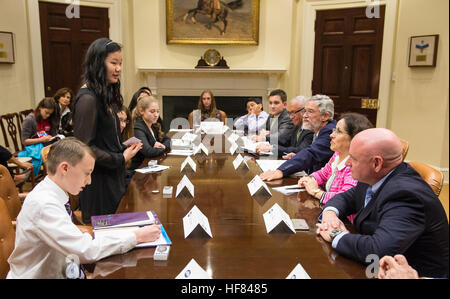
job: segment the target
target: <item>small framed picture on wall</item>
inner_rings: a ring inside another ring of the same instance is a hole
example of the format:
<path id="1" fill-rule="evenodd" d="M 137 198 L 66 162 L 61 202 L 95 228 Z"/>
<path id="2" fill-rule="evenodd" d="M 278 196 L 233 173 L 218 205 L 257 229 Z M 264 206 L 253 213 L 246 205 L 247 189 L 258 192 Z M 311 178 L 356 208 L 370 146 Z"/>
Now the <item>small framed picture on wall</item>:
<path id="1" fill-rule="evenodd" d="M 7 63 L 11 64 L 15 63 L 14 46 L 14 36 L 12 32 L 1 32 L 0 30 L 0 63 Z"/>
<path id="2" fill-rule="evenodd" d="M 409 56 L 409 60 L 408 67 L 436 67 L 437 54 L 439 35 L 425 35 L 423 36 L 412 36 L 410 39 Z"/>

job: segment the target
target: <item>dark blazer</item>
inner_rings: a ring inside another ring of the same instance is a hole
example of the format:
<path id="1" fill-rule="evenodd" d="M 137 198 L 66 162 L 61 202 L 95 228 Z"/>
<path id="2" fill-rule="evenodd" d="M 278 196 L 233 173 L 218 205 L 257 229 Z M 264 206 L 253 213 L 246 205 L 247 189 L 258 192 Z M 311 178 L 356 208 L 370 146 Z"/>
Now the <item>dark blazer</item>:
<path id="1" fill-rule="evenodd" d="M 403 254 L 407 259 L 409 264 L 422 276 L 440 278 L 449 276 L 449 227 L 445 212 L 438 198 L 429 186 L 409 164 L 403 163 L 396 168 L 382 184 L 366 207 L 364 208 L 365 195 L 368 185 L 363 183 L 358 183 L 355 187 L 332 198 L 325 207 L 335 207 L 339 212 L 339 217 L 343 220 L 346 216 L 357 213 L 354 219 L 354 226 L 357 233 L 344 235 L 338 242 L 336 250 L 343 255 L 364 263 L 368 254 L 377 254 L 380 258 L 387 255 Z"/>
<path id="2" fill-rule="evenodd" d="M 143 145 L 142 149 L 133 157 L 129 169 L 135 169 L 139 167 L 146 158 L 156 157 L 162 155 L 166 151 L 170 151 L 170 139 L 165 134 L 162 140 L 156 140 L 153 136 L 145 122 L 141 119 L 135 122 L 134 127 L 134 133 L 135 137 L 141 140 Z M 153 147 L 156 141 L 157 141 L 165 145 L 166 149 L 156 148 Z M 154 131 L 156 137 L 158 132 Z"/>
<path id="3" fill-rule="evenodd" d="M 336 121 L 332 120 L 319 131 L 318 135 L 312 144 L 298 152 L 294 157 L 288 160 L 277 169 L 283 171 L 283 177 L 286 177 L 298 171 L 304 171 L 309 174 L 322 168 L 327 163 L 334 153 L 330 148 L 330 142 L 331 140 L 330 135 L 336 126 Z"/>
<path id="4" fill-rule="evenodd" d="M 278 156 L 283 156 L 285 152 L 286 153 L 297 153 L 311 144 L 313 140 L 314 134 L 312 131 L 303 129 L 302 130 L 298 139 L 297 141 L 297 131 L 298 131 L 300 127 L 299 126 L 295 126 L 291 133 L 290 138 L 288 145 L 285 146 L 280 144 L 278 147 Z"/>
<path id="5" fill-rule="evenodd" d="M 286 109 L 285 108 L 278 118 L 278 131 L 271 131 L 271 123 L 274 117 L 271 113 L 266 122 L 266 130 L 272 132 L 266 136 L 266 141 L 270 142 L 271 137 L 277 136 L 278 140 L 278 145 L 288 146 L 290 142 L 292 131 L 294 129 L 294 125 L 292 122 Z"/>

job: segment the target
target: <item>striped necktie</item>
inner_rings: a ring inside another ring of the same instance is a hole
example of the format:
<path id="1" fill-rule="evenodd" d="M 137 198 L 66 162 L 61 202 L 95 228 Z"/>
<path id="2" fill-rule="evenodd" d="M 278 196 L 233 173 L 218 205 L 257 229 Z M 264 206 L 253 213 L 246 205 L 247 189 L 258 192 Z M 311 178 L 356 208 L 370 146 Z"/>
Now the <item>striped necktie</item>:
<path id="1" fill-rule="evenodd" d="M 373 197 L 374 193 L 371 188 L 372 187 L 369 187 L 366 192 L 365 200 L 365 204 L 364 207 L 368 206 L 367 205 Z"/>

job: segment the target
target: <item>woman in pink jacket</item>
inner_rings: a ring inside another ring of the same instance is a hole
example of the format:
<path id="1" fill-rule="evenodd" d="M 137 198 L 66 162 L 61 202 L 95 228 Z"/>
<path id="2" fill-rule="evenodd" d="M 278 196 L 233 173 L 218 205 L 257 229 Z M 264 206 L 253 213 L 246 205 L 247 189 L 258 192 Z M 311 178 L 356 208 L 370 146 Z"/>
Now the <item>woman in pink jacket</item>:
<path id="1" fill-rule="evenodd" d="M 308 193 L 319 200 L 322 206 L 335 195 L 350 189 L 356 185 L 357 181 L 352 178 L 351 170 L 346 164 L 351 140 L 355 135 L 364 130 L 372 127 L 370 121 L 363 115 L 356 113 L 347 113 L 342 115 L 331 135 L 330 148 L 335 152 L 327 164 L 321 169 L 313 173 L 309 176 L 303 177 L 298 182 L 299 186 L 304 187 Z M 349 217 L 352 222 L 353 217 Z"/>

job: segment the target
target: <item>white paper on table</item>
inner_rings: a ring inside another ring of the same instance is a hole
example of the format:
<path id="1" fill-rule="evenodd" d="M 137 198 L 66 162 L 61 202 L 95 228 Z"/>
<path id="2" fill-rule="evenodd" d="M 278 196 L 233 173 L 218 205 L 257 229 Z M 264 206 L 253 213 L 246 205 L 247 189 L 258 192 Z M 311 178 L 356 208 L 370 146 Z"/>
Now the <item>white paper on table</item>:
<path id="1" fill-rule="evenodd" d="M 180 173 L 182 170 L 183 172 L 183 170 L 188 163 L 189 165 L 194 172 L 196 172 L 196 164 L 192 159 L 190 156 L 188 156 L 181 165 Z"/>
<path id="2" fill-rule="evenodd" d="M 191 145 L 189 141 L 190 140 L 176 139 L 171 139 L 171 144 L 173 148 L 174 146 L 181 147 L 190 147 Z"/>
<path id="3" fill-rule="evenodd" d="M 272 196 L 272 194 L 267 186 L 261 179 L 257 174 L 248 184 L 248 186 L 251 196 L 252 196 L 262 188 L 266 190 L 269 195 Z"/>
<path id="4" fill-rule="evenodd" d="M 266 141 L 260 142 L 253 142 L 250 138 L 246 137 L 241 137 L 241 140 L 242 138 L 244 144 L 243 147 L 246 150 L 253 153 L 256 153 L 256 147 L 261 144 L 265 144 L 270 145 L 270 143 Z M 272 150 L 271 152 L 261 152 L 258 154 L 263 155 L 273 155 L 273 154 Z"/>
<path id="5" fill-rule="evenodd" d="M 176 279 L 212 279 L 212 278 L 204 269 L 199 266 L 197 262 L 193 259 L 191 259 L 191 260 L 186 266 L 175 278 Z"/>
<path id="6" fill-rule="evenodd" d="M 163 171 L 171 167 L 169 166 L 159 165 L 155 165 L 153 166 L 149 166 L 138 169 L 135 169 L 136 172 L 143 173 L 143 174 L 147 173 L 151 173 Z"/>
<path id="7" fill-rule="evenodd" d="M 296 232 L 293 225 L 292 221 L 288 214 L 276 203 L 268 210 L 268 211 L 263 214 L 263 217 L 265 222 L 267 233 L 268 233 L 281 223 L 284 222 L 291 231 L 295 234 Z"/>
<path id="8" fill-rule="evenodd" d="M 222 134 L 227 130 L 223 128 L 224 126 L 222 122 L 218 121 L 204 121 L 200 123 L 200 127 L 203 132 L 207 134 Z"/>
<path id="9" fill-rule="evenodd" d="M 169 155 L 184 156 L 188 156 L 193 155 L 194 151 L 191 149 L 173 149 L 167 154 Z"/>
<path id="10" fill-rule="evenodd" d="M 278 170 L 277 169 L 287 160 L 279 160 L 259 159 L 255 161 L 263 172 Z"/>
<path id="11" fill-rule="evenodd" d="M 278 187 L 273 187 L 272 189 L 277 191 L 285 195 L 287 195 L 299 192 L 301 191 L 305 191 L 305 189 L 306 188 L 300 187 L 297 185 L 290 185 L 286 186 Z"/>
<path id="12" fill-rule="evenodd" d="M 181 138 L 181 140 L 182 140 L 186 142 L 191 143 L 195 141 L 195 140 L 198 136 L 198 135 L 190 133 L 186 133 L 188 134 L 184 134 Z"/>
<path id="13" fill-rule="evenodd" d="M 194 205 L 194 207 L 187 213 L 185 217 L 183 217 L 184 237 L 187 238 L 196 228 L 199 224 L 201 228 L 212 238 L 212 234 L 209 223 L 208 218 L 200 211 L 196 205 Z"/>
<path id="14" fill-rule="evenodd" d="M 191 132 L 194 130 L 190 129 L 170 129 L 169 132 Z"/>
<path id="15" fill-rule="evenodd" d="M 304 269 L 300 263 L 291 271 L 291 273 L 285 278 L 288 279 L 311 279 L 311 278 Z"/>

